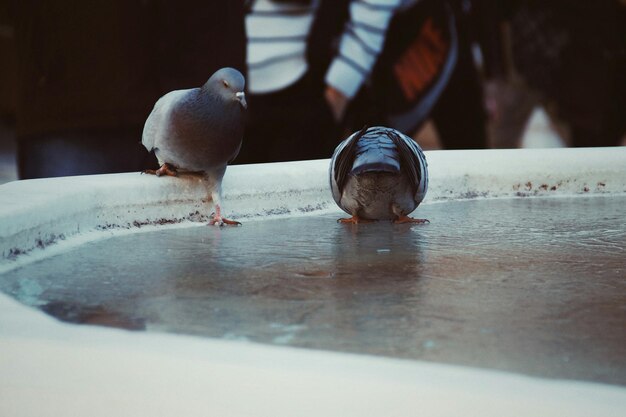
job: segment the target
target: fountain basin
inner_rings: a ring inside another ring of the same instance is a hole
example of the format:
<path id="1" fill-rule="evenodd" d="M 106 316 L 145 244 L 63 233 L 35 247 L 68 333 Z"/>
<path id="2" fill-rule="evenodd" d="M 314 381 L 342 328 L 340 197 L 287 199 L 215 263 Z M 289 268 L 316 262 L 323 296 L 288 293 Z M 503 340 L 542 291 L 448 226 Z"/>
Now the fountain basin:
<path id="1" fill-rule="evenodd" d="M 556 218 L 565 205 L 577 205 L 577 213 L 588 216 L 596 203 L 610 207 L 600 227 L 615 231 L 601 236 L 613 251 L 603 284 L 612 286 L 605 291 L 588 282 L 592 299 L 603 293 L 616 297 L 604 316 L 614 330 L 624 324 L 618 296 L 623 293 L 619 256 L 623 233 L 619 227 L 620 204 L 626 191 L 626 149 L 593 149 L 427 152 L 431 182 L 425 202 L 414 214 L 427 213 L 433 224 L 396 229 L 386 223 L 348 229 L 333 222 L 341 213 L 334 204 L 327 185 L 328 160 L 230 167 L 225 178 L 225 211 L 245 224 L 242 228 L 218 230 L 196 225 L 206 219 L 204 192 L 196 177 L 177 179 L 125 174 L 13 182 L 0 187 L 3 205 L 0 211 L 1 283 L 23 283 L 22 270 L 38 285 L 48 279 L 34 268 L 53 260 L 60 269 L 81 263 L 63 259 L 107 238 L 137 239 L 128 248 L 138 247 L 143 236 L 165 232 L 202 247 L 197 231 L 210 245 L 217 241 L 234 248 L 246 237 L 246 254 L 260 241 L 264 248 L 276 241 L 276 259 L 290 256 L 278 250 L 284 237 L 305 237 L 305 230 L 336 236 L 315 262 L 271 265 L 277 275 L 285 275 L 302 304 L 313 299 L 306 292 L 334 302 L 338 318 L 356 312 L 353 322 L 367 327 L 367 313 L 358 307 L 379 301 L 390 313 L 386 328 L 412 329 L 399 319 L 437 328 L 418 341 L 418 351 L 431 352 L 442 342 L 438 335 L 463 330 L 452 319 L 463 319 L 463 305 L 481 296 L 465 291 L 472 288 L 471 269 L 484 267 L 465 258 L 460 267 L 425 271 L 420 268 L 458 263 L 468 243 L 479 242 L 485 250 L 497 251 L 499 242 L 508 242 L 505 230 L 520 232 L 525 225 L 545 237 L 546 226 L 556 224 L 541 217 L 547 213 Z M 391 350 L 372 351 L 341 347 L 353 343 L 381 348 L 383 339 L 351 338 L 346 332 L 386 335 L 384 325 L 369 332 L 350 325 L 329 339 L 338 339 L 340 347 L 313 343 L 322 339 L 309 335 L 308 342 L 291 344 L 309 349 L 280 346 L 303 335 L 296 324 L 269 339 L 225 340 L 224 335 L 173 329 L 186 335 L 162 334 L 171 330 L 151 324 L 156 332 L 134 332 L 60 323 L 23 303 L 40 306 L 45 291 L 29 288 L 17 292 L 6 286 L 2 289 L 23 302 L 0 294 L 0 353 L 3 378 L 0 402 L 9 415 L 41 415 L 42 410 L 86 411 L 92 402 L 107 402 L 102 413 L 130 414 L 138 409 L 159 415 L 183 408 L 190 414 L 264 415 L 322 413 L 349 415 L 409 415 L 419 409 L 435 415 L 453 415 L 472 408 L 478 415 L 527 414 L 618 415 L 626 404 L 620 335 L 604 342 L 614 374 L 608 379 L 562 374 L 550 375 L 434 356 L 404 355 Z M 505 289 L 490 295 L 493 299 L 520 290 L 514 285 L 493 281 L 511 274 L 510 263 L 497 256 L 499 266 L 490 270 L 494 278 L 485 284 Z M 233 258 L 214 256 L 221 276 L 242 267 L 248 256 Z M 576 292 L 556 292 L 568 282 L 534 287 L 545 306 L 552 297 Z M 526 209 L 523 226 L 513 220 L 497 223 L 489 216 L 504 217 L 508 210 L 501 205 Z M 425 313 L 397 315 L 393 308 L 404 303 L 425 307 Z M 250 298 L 251 307 L 257 298 L 281 299 L 271 287 L 260 287 Z M 459 311 L 438 318 L 430 314 L 438 308 L 437 300 Z M 419 285 L 458 289 L 443 299 Z M 328 304 L 321 303 L 318 324 L 333 323 Z M 210 288 L 198 288 L 198 280 L 183 288 L 187 293 L 211 294 Z M 497 237 L 488 246 L 476 232 L 482 228 Z M 484 326 L 484 336 L 492 342 L 499 338 L 492 327 Z M 393 283 L 376 278 L 391 265 Z M 379 275 L 369 276 L 361 269 L 360 260 Z M 464 233 L 464 219 L 471 217 L 474 228 Z M 175 286 L 165 293 L 180 293 L 179 280 L 173 279 Z M 345 298 L 352 288 L 366 297 Z M 354 311 L 336 300 L 355 301 Z M 596 335 L 584 325 L 580 337 Z M 576 212 L 570 216 L 566 227 L 575 226 Z M 28 402 L 44 392 L 45 402 Z M 560 253 L 547 245 L 542 254 Z M 247 334 L 234 332 L 228 338 L 240 339 Z M 303 257 L 312 257 L 317 250 L 308 248 Z M 524 329 L 524 320 L 507 325 Z M 119 254 L 111 258 L 111 266 L 122 259 Z M 584 241 L 594 243 L 595 236 L 582 236 Z M 420 278 L 407 281 L 405 271 Z M 91 279 L 78 274 L 75 283 Z M 476 259 L 490 259 L 480 250 Z M 245 292 L 238 302 L 246 305 Z M 386 292 L 398 295 L 385 300 Z M 521 240 L 520 248 L 533 242 Z M 479 218 L 490 220 L 476 226 Z M 557 223 L 552 232 L 563 231 Z M 522 292 L 532 295 L 533 287 Z"/>

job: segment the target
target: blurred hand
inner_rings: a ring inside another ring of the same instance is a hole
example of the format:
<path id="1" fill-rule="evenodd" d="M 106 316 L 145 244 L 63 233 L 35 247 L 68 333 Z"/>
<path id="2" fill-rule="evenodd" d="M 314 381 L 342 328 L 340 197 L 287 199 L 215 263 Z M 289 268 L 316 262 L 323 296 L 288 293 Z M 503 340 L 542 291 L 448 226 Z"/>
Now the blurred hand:
<path id="1" fill-rule="evenodd" d="M 348 102 L 348 98 L 345 96 L 338 90 L 331 86 L 327 86 L 324 93 L 325 98 L 331 110 L 336 121 L 338 122 L 342 120 L 345 113 Z"/>

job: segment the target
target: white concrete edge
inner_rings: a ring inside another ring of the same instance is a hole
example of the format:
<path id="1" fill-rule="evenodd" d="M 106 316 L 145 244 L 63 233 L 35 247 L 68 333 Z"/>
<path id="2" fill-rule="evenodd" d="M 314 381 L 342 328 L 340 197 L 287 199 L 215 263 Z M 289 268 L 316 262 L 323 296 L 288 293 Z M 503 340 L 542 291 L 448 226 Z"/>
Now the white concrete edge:
<path id="1" fill-rule="evenodd" d="M 450 365 L 271 346 L 240 342 L 72 325 L 61 323 L 2 295 L 0 303 L 0 416 L 134 416 L 138 415 L 161 416 L 415 416 L 572 416 L 622 416 L 626 401 L 626 388 L 573 381 L 551 380 Z"/>
<path id="2" fill-rule="evenodd" d="M 0 293 L 0 415 L 23 416 L 69 415 L 205 415 L 238 416 L 315 415 L 368 416 L 381 415 L 488 416 L 515 415 L 621 416 L 626 408 L 626 388 L 582 382 L 548 380 L 485 370 L 376 357 L 343 354 L 162 334 L 140 333 L 61 323 Z M 14 182 L 0 186 L 0 242 L 4 257 L 2 267 L 18 262 L 6 256 L 6 251 L 17 247 L 33 256 L 35 246 L 48 247 L 39 254 L 46 257 L 69 243 L 75 244 L 116 233 L 127 233 L 164 223 L 195 225 L 208 211 L 200 201 L 205 193 L 197 179 L 154 178 L 134 173 Z M 626 148 L 587 149 L 427 152 L 431 183 L 425 203 L 467 198 L 495 198 L 520 196 L 626 194 Z M 224 182 L 225 208 L 233 217 L 249 221 L 268 216 L 299 215 L 336 210 L 327 187 L 327 160 L 279 164 L 236 166 L 229 168 Z M 51 244 L 62 236 L 66 239 L 63 244 Z"/>
<path id="3" fill-rule="evenodd" d="M 58 178 L 12 182 L 0 186 L 0 273 L 46 255 L 48 251 L 37 251 L 90 232 L 91 238 L 111 236 L 111 231 L 138 230 L 151 225 L 181 224 L 191 222 L 204 223 L 211 211 L 211 205 L 202 201 L 208 197 L 199 177 L 162 178 L 134 173 Z M 605 148 L 451 151 L 434 151 L 426 153 L 429 166 L 430 184 L 424 203 L 474 198 L 501 198 L 506 197 L 591 195 L 626 193 L 626 147 Z M 332 199 L 328 184 L 328 160 L 233 166 L 228 168 L 224 181 L 224 210 L 228 216 L 244 222 L 268 217 L 305 215 L 339 210 Z"/>

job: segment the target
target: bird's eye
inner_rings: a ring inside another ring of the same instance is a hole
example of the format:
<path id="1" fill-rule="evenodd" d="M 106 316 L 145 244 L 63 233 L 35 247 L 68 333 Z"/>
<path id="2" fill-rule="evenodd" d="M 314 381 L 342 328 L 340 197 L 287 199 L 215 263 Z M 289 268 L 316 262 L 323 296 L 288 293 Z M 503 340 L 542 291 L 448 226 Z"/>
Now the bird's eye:
<path id="1" fill-rule="evenodd" d="M 223 82 L 224 86 L 228 88 L 229 87 L 229 83 L 225 80 L 223 80 Z"/>

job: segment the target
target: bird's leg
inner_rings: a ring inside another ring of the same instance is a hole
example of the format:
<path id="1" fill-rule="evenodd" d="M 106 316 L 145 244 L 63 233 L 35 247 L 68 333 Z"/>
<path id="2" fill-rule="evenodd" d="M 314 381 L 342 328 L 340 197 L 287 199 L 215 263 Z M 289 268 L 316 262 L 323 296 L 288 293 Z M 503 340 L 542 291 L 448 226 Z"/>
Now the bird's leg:
<path id="1" fill-rule="evenodd" d="M 419 224 L 430 223 L 430 221 L 426 219 L 419 219 L 408 217 L 396 204 L 392 204 L 392 209 L 393 213 L 398 217 L 393 221 L 395 224 L 414 223 Z"/>
<path id="2" fill-rule="evenodd" d="M 219 204 L 215 204 L 215 213 L 212 213 L 211 218 L 210 222 L 209 220 L 209 225 L 212 225 L 223 226 L 224 224 L 228 225 L 232 225 L 236 226 L 241 225 L 241 223 L 237 221 L 231 220 L 221 216 L 221 208 Z"/>
<path id="3" fill-rule="evenodd" d="M 359 216 L 358 213 L 354 213 L 351 218 L 341 218 L 337 220 L 338 223 L 347 224 L 348 224 L 371 223 L 376 221 L 375 220 L 365 219 Z"/>
<path id="4" fill-rule="evenodd" d="M 215 213 L 212 213 L 211 218 L 208 224 L 211 225 L 223 226 L 223 224 L 236 226 L 242 223 L 235 221 L 222 217 L 221 212 L 221 200 L 219 191 L 213 191 L 211 194 L 211 198 L 215 206 Z"/>
<path id="5" fill-rule="evenodd" d="M 420 224 L 429 223 L 431 222 L 427 219 L 421 219 L 409 217 L 405 215 L 401 216 L 398 216 L 393 222 L 396 224 L 413 223 Z"/>
<path id="6" fill-rule="evenodd" d="M 147 169 L 149 170 L 144 170 L 142 173 L 154 175 L 159 176 L 165 175 L 168 176 L 174 176 L 174 177 L 178 176 L 178 174 L 176 168 L 172 166 L 167 163 L 164 163 L 159 169 L 155 170 Z"/>

